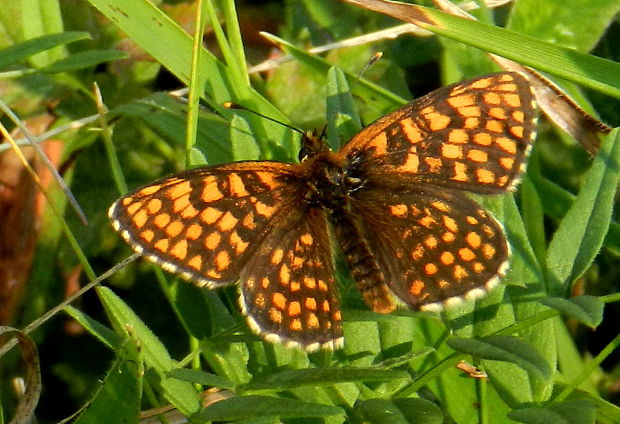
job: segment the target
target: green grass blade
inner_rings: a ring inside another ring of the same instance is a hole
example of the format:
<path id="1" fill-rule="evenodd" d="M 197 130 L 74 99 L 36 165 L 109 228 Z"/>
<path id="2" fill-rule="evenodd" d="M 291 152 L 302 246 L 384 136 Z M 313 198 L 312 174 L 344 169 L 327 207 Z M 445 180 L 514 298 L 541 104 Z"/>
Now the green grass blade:
<path id="1" fill-rule="evenodd" d="M 457 17 L 437 10 L 419 6 L 381 0 L 342 0 L 349 3 L 357 4 L 404 21 L 412 23 L 437 34 L 457 40 L 464 43 L 518 62 L 616 97 L 620 97 L 620 64 L 609 60 L 581 53 L 571 49 L 549 43 L 530 36 L 520 34 L 501 28 L 476 21 Z"/>
<path id="2" fill-rule="evenodd" d="M 46 51 L 55 47 L 60 46 L 81 40 L 89 39 L 90 35 L 85 32 L 65 32 L 63 33 L 47 35 L 34 38 L 20 43 L 14 44 L 4 49 L 0 50 L 0 69 L 12 64 L 16 64 L 38 53 Z"/>

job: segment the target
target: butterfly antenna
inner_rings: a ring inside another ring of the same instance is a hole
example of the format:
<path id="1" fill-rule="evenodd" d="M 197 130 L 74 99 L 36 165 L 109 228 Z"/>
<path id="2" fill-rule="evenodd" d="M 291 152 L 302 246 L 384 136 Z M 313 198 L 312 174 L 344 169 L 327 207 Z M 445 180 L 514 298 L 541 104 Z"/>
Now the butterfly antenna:
<path id="1" fill-rule="evenodd" d="M 366 70 L 377 62 L 382 58 L 383 54 L 383 52 L 376 52 L 367 62 L 357 75 L 356 78 L 358 81 L 366 71 Z"/>
<path id="2" fill-rule="evenodd" d="M 251 113 L 288 128 L 302 135 L 306 134 L 305 132 L 293 126 L 253 110 L 247 108 L 241 105 L 231 102 L 226 102 L 222 105 L 228 109 L 232 109 L 243 110 Z"/>

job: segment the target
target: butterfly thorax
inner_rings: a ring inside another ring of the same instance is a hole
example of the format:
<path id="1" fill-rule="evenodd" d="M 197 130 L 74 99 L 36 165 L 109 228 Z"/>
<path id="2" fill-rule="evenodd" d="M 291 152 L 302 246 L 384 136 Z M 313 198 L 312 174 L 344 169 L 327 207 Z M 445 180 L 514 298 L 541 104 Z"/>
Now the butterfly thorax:
<path id="1" fill-rule="evenodd" d="M 304 199 L 310 206 L 323 208 L 332 211 L 339 209 L 346 209 L 349 202 L 349 195 L 356 189 L 351 180 L 347 178 L 346 165 L 340 156 L 330 151 L 325 151 L 307 159 L 304 163 L 306 170 L 305 181 L 307 190 Z"/>
<path id="2" fill-rule="evenodd" d="M 304 165 L 306 190 L 304 200 L 309 207 L 323 209 L 334 231 L 335 237 L 347 261 L 352 275 L 355 280 L 362 295 L 375 312 L 391 312 L 395 306 L 381 269 L 368 243 L 368 231 L 353 211 L 354 193 L 364 186 L 365 180 L 357 170 L 356 165 L 339 153 L 335 153 L 328 149 L 323 142 L 317 142 L 323 144 L 314 144 L 309 148 L 305 142 L 300 153 Z M 311 148 L 318 146 L 318 151 Z M 317 143 L 316 139 L 311 142 Z"/>

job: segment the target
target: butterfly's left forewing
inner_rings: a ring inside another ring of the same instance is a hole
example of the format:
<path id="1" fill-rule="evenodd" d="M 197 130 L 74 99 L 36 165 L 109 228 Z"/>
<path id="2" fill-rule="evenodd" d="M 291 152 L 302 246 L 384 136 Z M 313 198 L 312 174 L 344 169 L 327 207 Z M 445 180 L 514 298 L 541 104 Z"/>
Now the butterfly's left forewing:
<path id="1" fill-rule="evenodd" d="M 110 207 L 109 214 L 114 227 L 133 248 L 150 260 L 160 264 L 166 269 L 204 286 L 213 287 L 237 281 L 243 268 L 253 253 L 255 246 L 259 244 L 298 201 L 298 187 L 295 183 L 293 165 L 276 162 L 242 162 L 234 164 L 220 165 L 190 170 L 147 185 L 119 199 Z"/>

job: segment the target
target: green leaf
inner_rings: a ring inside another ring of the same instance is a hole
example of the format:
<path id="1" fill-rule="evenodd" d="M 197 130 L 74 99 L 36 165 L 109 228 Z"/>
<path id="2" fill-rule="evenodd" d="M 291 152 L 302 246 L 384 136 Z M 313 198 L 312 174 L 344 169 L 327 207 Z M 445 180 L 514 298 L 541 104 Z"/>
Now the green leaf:
<path id="1" fill-rule="evenodd" d="M 73 71 L 93 67 L 106 62 L 111 62 L 117 60 L 125 59 L 128 57 L 127 53 L 116 50 L 87 50 L 89 51 L 80 52 L 55 62 L 48 66 L 40 69 L 41 72 L 50 74 Z"/>
<path id="2" fill-rule="evenodd" d="M 88 407 L 74 423 L 79 424 L 95 424 L 99 423 L 124 424 L 136 421 L 141 408 L 142 378 L 143 374 L 141 358 L 139 356 L 137 347 L 129 340 L 119 352 L 119 356 L 105 378 L 100 388 L 90 402 Z"/>
<path id="3" fill-rule="evenodd" d="M 160 385 L 166 398 L 178 408 L 182 413 L 189 415 L 198 411 L 199 405 L 198 395 L 190 383 L 185 382 L 175 379 L 170 379 L 165 376 L 166 372 L 178 367 L 177 363 L 170 356 L 164 346 L 151 331 L 135 314 L 126 304 L 109 289 L 105 287 L 98 287 L 97 292 L 109 318 L 118 334 L 128 335 L 138 343 L 146 365 L 153 370 L 157 379 L 156 383 Z"/>
<path id="4" fill-rule="evenodd" d="M 593 404 L 588 401 L 568 401 L 557 404 L 553 404 L 545 408 L 527 408 L 515 410 L 508 414 L 509 418 L 516 421 L 529 424 L 595 424 L 596 411 Z"/>
<path id="5" fill-rule="evenodd" d="M 342 408 L 314 403 L 304 402 L 296 400 L 262 396 L 237 396 L 217 402 L 206 408 L 197 414 L 197 418 L 206 421 L 235 421 L 265 417 L 293 418 L 306 417 L 323 417 L 344 414 Z"/>
<path id="6" fill-rule="evenodd" d="M 247 160 L 255 160 L 259 158 L 260 154 L 260 149 L 252 133 L 252 131 L 246 120 L 235 113 L 230 123 L 230 130 L 231 150 L 234 161 Z"/>
<path id="7" fill-rule="evenodd" d="M 486 359 L 511 362 L 519 366 L 530 373 L 537 375 L 548 381 L 551 376 L 551 370 L 549 366 L 542 356 L 532 348 L 530 344 L 517 337 L 509 336 L 491 336 L 483 338 L 475 339 L 454 338 L 448 340 L 447 344 L 454 349 L 473 355 L 482 359 Z"/>
<path id="8" fill-rule="evenodd" d="M 337 150 L 341 145 L 347 141 L 363 128 L 356 112 L 345 74 L 339 68 L 331 67 L 328 72 L 327 90 L 328 136 L 332 149 Z"/>
<path id="9" fill-rule="evenodd" d="M 234 390 L 235 386 L 234 383 L 227 379 L 217 375 L 198 370 L 182 368 L 170 370 L 166 374 L 168 377 L 199 384 L 211 387 L 215 387 L 225 389 Z"/>
<path id="10" fill-rule="evenodd" d="M 620 161 L 620 140 L 619 133 L 616 129 L 605 140 L 590 169 L 585 175 L 580 193 L 560 224 L 549 245 L 547 256 L 548 277 L 557 285 L 569 285 L 586 271 L 598 253 L 602 245 L 610 224 L 617 184 Z"/>
<path id="11" fill-rule="evenodd" d="M 401 20 L 412 23 L 432 32 L 460 41 L 464 43 L 538 69 L 616 97 L 620 97 L 620 64 L 609 60 L 585 54 L 532 37 L 480 22 L 455 16 L 433 9 L 415 5 L 375 0 L 355 0 L 354 3 Z M 350 3 L 354 0 L 344 0 Z"/>
<path id="12" fill-rule="evenodd" d="M 444 423 L 444 417 L 442 411 L 435 403 L 422 399 L 396 399 L 392 400 L 382 399 L 369 399 L 356 404 L 355 409 L 364 419 L 364 422 L 382 424 L 440 424 Z"/>
<path id="13" fill-rule="evenodd" d="M 604 302 L 598 298 L 593 296 L 580 296 L 568 299 L 562 298 L 554 298 L 550 297 L 541 299 L 540 302 L 545 305 L 555 309 L 595 329 L 601 323 L 603 318 Z"/>
<path id="14" fill-rule="evenodd" d="M 19 63 L 33 55 L 58 46 L 90 38 L 90 35 L 86 32 L 63 32 L 63 33 L 40 36 L 11 46 L 4 49 L 0 50 L 0 69 L 10 65 Z"/>
<path id="15" fill-rule="evenodd" d="M 319 386 L 345 382 L 370 381 L 387 381 L 397 379 L 410 379 L 410 375 L 406 372 L 400 371 L 381 370 L 374 368 L 313 368 L 309 369 L 289 370 L 273 374 L 263 378 L 258 378 L 243 387 L 246 390 L 257 390 L 261 389 L 284 390 L 304 386 Z"/>
<path id="16" fill-rule="evenodd" d="M 598 0 L 594 3 L 590 0 L 572 0 L 569 8 L 564 0 L 547 0 L 543 2 L 536 0 L 519 0 L 518 2 L 514 2 L 507 27 L 562 46 L 574 48 L 582 52 L 588 52 L 594 47 L 620 8 L 620 3 L 616 0 Z"/>
<path id="17" fill-rule="evenodd" d="M 80 310 L 69 305 L 64 308 L 65 312 L 78 322 L 81 326 L 89 332 L 105 345 L 111 349 L 113 349 L 118 346 L 121 340 L 117 334 L 107 327 L 85 314 Z"/>

